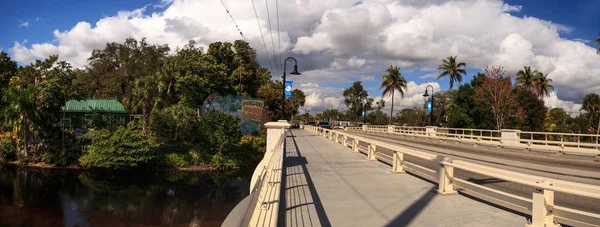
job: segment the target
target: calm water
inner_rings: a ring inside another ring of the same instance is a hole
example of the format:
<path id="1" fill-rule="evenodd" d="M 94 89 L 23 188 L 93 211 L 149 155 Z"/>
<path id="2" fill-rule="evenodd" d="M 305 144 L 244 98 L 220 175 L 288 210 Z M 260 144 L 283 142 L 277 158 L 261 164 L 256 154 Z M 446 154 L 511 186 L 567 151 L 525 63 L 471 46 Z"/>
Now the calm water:
<path id="1" fill-rule="evenodd" d="M 251 173 L 240 172 L 214 173 L 171 172 L 165 173 L 97 173 L 32 169 L 0 166 L 0 226 L 172 226 L 220 226 L 227 215 L 248 193 L 248 180 Z"/>

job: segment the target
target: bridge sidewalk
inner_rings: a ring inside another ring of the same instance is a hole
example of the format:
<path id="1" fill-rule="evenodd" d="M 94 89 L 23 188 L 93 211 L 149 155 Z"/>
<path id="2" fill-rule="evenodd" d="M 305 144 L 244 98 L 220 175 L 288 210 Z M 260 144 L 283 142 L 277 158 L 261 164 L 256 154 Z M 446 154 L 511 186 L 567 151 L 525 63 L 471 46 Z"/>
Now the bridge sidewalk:
<path id="1" fill-rule="evenodd" d="M 350 152 L 350 148 L 345 148 L 326 139 L 302 130 L 291 130 L 286 139 L 286 156 L 284 160 L 284 189 L 280 211 L 279 226 L 479 226 L 524 226 L 526 219 L 521 216 L 459 195 L 451 196 L 440 196 L 434 192 L 435 185 L 431 183 L 407 174 L 395 174 L 390 171 L 390 167 L 377 161 L 366 161 L 364 155 Z"/>

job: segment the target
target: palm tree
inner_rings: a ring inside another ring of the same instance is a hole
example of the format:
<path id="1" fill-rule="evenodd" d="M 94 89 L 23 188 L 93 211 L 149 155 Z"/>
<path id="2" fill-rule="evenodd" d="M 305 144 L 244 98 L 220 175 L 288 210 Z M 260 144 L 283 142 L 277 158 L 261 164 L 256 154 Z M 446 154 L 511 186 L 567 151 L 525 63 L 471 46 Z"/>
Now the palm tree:
<path id="1" fill-rule="evenodd" d="M 396 66 L 391 66 L 386 70 L 388 73 L 381 76 L 382 83 L 380 89 L 385 88 L 381 96 L 391 96 L 392 98 L 391 110 L 389 123 L 391 124 L 391 118 L 393 114 L 394 96 L 396 90 L 398 90 L 403 99 L 404 92 L 407 88 L 407 82 L 405 78 L 401 75 L 400 71 L 400 67 Z"/>
<path id="2" fill-rule="evenodd" d="M 457 63 L 456 60 L 457 56 L 451 57 L 453 56 L 450 56 L 445 59 L 442 60 L 442 64 L 440 65 L 439 66 L 437 70 L 443 70 L 443 72 L 438 76 L 438 80 L 446 76 L 449 76 L 450 80 L 450 89 L 452 89 L 454 84 L 460 84 L 462 81 L 462 74 L 466 75 L 466 71 L 461 67 L 466 67 L 466 64 L 463 62 Z"/>
<path id="3" fill-rule="evenodd" d="M 535 84 L 538 79 L 541 75 L 541 72 L 540 72 L 536 70 L 531 70 L 531 66 L 524 66 L 524 70 L 519 70 L 516 75 L 517 75 L 516 82 L 520 84 L 524 87 L 531 91 L 538 87 Z"/>
<path id="4" fill-rule="evenodd" d="M 543 99 L 544 96 L 549 96 L 549 92 L 554 89 L 553 85 L 551 85 L 551 84 L 553 80 L 547 77 L 549 75 L 540 73 L 539 74 L 534 84 L 536 92 L 540 99 Z"/>

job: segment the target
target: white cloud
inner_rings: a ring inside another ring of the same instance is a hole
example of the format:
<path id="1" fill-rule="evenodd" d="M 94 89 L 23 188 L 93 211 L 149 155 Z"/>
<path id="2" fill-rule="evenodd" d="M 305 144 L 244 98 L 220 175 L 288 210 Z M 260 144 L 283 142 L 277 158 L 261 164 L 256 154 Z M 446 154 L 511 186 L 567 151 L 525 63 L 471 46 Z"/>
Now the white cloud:
<path id="1" fill-rule="evenodd" d="M 320 91 L 328 88 L 323 83 L 349 84 L 363 75 L 381 75 L 389 65 L 399 65 L 404 70 L 434 71 L 445 56 L 455 55 L 470 67 L 479 68 L 494 64 L 502 64 L 511 75 L 526 64 L 549 74 L 557 89 L 556 100 L 565 103 L 569 101 L 581 102 L 585 94 L 600 90 L 600 61 L 594 48 L 584 44 L 584 40 L 567 40 L 560 35 L 569 32 L 574 28 L 533 17 L 516 17 L 509 14 L 523 10 L 521 6 L 508 5 L 499 0 L 457 0 L 453 1 L 437 0 L 365 0 L 360 4 L 355 4 L 357 0 L 311 0 L 279 1 L 279 8 L 281 33 L 277 34 L 277 28 L 269 29 L 266 11 L 263 3 L 256 5 L 262 30 L 259 30 L 251 2 L 244 0 L 226 0 L 225 3 L 238 24 L 245 37 L 255 49 L 263 66 L 269 66 L 261 38 L 262 32 L 267 42 L 272 34 L 275 41 L 281 39 L 281 51 L 266 43 L 269 52 L 298 58 L 303 75 L 292 79 L 299 84 L 317 84 L 322 86 L 311 93 L 315 106 L 321 107 L 326 97 L 341 97 L 341 89 L 332 89 L 335 93 Z M 54 30 L 54 42 L 29 44 L 17 41 L 9 51 L 14 59 L 22 63 L 26 63 L 55 54 L 79 67 L 84 67 L 92 50 L 103 47 L 108 42 L 122 42 L 128 37 L 141 38 L 145 36 L 150 43 L 168 44 L 173 50 L 193 39 L 205 47 L 213 41 L 231 41 L 242 38 L 219 0 L 161 0 L 159 4 L 152 7 L 143 6 L 139 9 L 120 12 L 116 15 L 89 22 L 82 21 L 65 31 Z M 414 94 L 401 101 L 411 105 L 417 102 Z M 276 23 L 274 7 L 270 7 L 272 23 Z M 274 6 L 275 0 L 268 0 L 269 4 Z M 428 74 L 419 78 L 433 78 Z M 158 8 L 160 12 L 147 12 Z"/>
<path id="2" fill-rule="evenodd" d="M 19 27 L 25 27 L 25 28 L 29 27 L 29 21 L 19 21 Z"/>
<path id="3" fill-rule="evenodd" d="M 367 76 L 361 76 L 360 75 L 359 80 L 364 82 L 365 81 L 373 81 L 377 79 L 373 76 L 369 76 L 371 75 Z"/>
<path id="4" fill-rule="evenodd" d="M 586 43 L 586 44 L 591 42 L 591 40 L 579 38 L 575 38 L 573 41 L 579 42 Z"/>
<path id="5" fill-rule="evenodd" d="M 441 73 L 435 72 L 431 72 L 433 73 L 429 73 L 418 77 L 420 79 L 436 79 L 439 75 Z"/>
<path id="6" fill-rule="evenodd" d="M 314 83 L 304 83 L 306 84 L 302 84 L 299 86 L 304 87 L 319 87 L 319 85 Z"/>
<path id="7" fill-rule="evenodd" d="M 549 108 L 561 108 L 565 110 L 568 113 L 573 116 L 579 115 L 579 111 L 582 105 L 581 104 L 577 104 L 571 101 L 564 101 L 559 99 L 556 92 L 551 92 L 548 97 L 544 97 L 545 105 Z"/>

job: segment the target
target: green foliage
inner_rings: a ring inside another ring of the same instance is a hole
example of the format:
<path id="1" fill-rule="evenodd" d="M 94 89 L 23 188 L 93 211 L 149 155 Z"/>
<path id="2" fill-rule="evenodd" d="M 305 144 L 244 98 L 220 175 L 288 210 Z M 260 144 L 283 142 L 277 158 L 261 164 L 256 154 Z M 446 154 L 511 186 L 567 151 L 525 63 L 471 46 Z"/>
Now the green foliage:
<path id="1" fill-rule="evenodd" d="M 204 117 L 200 123 L 199 132 L 198 132 L 203 140 L 202 143 L 203 150 L 212 157 L 211 164 L 217 167 L 219 167 L 230 164 L 226 162 L 234 151 L 234 147 L 240 140 L 242 136 L 242 132 L 239 128 L 239 118 L 226 113 L 210 110 Z"/>
<path id="2" fill-rule="evenodd" d="M 150 164 L 156 160 L 158 156 L 157 153 L 158 143 L 152 139 L 147 137 L 141 132 L 130 127 L 118 127 L 114 132 L 104 129 L 90 132 L 92 143 L 85 147 L 83 156 L 79 160 L 82 165 L 88 167 L 119 169 L 124 169 L 146 165 Z"/>
<path id="3" fill-rule="evenodd" d="M 424 108 L 407 108 L 397 113 L 395 122 L 399 123 L 400 125 L 415 126 L 424 126 L 428 124 L 429 122 L 429 116 Z"/>
<path id="4" fill-rule="evenodd" d="M 158 138 L 162 141 L 178 141 L 182 142 L 184 141 L 193 142 L 197 140 L 198 134 L 195 130 L 197 130 L 199 124 L 199 120 L 194 109 L 178 104 L 176 104 L 160 110 L 155 109 L 152 113 L 150 123 L 150 129 L 154 136 Z"/>
<path id="5" fill-rule="evenodd" d="M 248 136 L 250 135 L 242 137 L 236 150 L 236 153 L 234 157 L 236 164 L 242 167 L 249 167 L 254 168 L 262 159 L 266 150 L 266 138 L 257 136 Z"/>
<path id="6" fill-rule="evenodd" d="M 389 115 L 388 115 L 380 110 L 375 110 L 366 115 L 366 119 L 367 123 L 369 123 L 373 125 L 387 125 L 389 121 Z"/>
<path id="7" fill-rule="evenodd" d="M 359 118 L 361 118 L 363 110 L 367 111 L 372 110 L 372 104 L 374 100 L 370 98 L 368 93 L 363 87 L 362 82 L 356 80 L 352 86 L 344 90 L 343 95 L 345 99 L 344 100 L 345 105 L 348 107 L 348 111 L 349 117 L 353 119 L 353 121 L 359 121 Z"/>
<path id="8" fill-rule="evenodd" d="M 15 146 L 10 135 L 6 134 L 7 135 L 0 135 L 0 161 L 8 161 L 12 160 L 17 157 L 16 156 L 16 151 Z"/>
<path id="9" fill-rule="evenodd" d="M 483 75 L 474 76 L 470 84 L 464 84 L 460 86 L 453 102 L 449 106 L 448 126 L 452 128 L 466 128 L 489 129 L 493 129 L 494 125 L 490 123 L 493 116 L 490 110 L 475 100 L 476 93 L 472 86 L 474 85 L 481 84 L 481 80 L 485 76 Z"/>
<path id="10" fill-rule="evenodd" d="M 282 103 L 283 88 L 280 81 L 272 81 L 272 82 L 264 84 L 259 88 L 258 93 L 258 97 L 265 100 L 265 105 L 270 114 L 271 120 L 275 120 L 282 119 L 281 105 Z M 288 117 L 297 115 L 299 113 L 298 110 L 300 106 L 304 106 L 305 102 L 305 95 L 303 91 L 295 88 L 292 92 L 292 98 L 285 98 L 285 116 Z"/>
<path id="11" fill-rule="evenodd" d="M 442 73 L 438 76 L 438 80 L 446 76 L 448 76 L 450 80 L 450 89 L 452 89 L 455 84 L 459 86 L 462 81 L 462 75 L 466 73 L 465 69 L 466 65 L 464 62 L 457 62 L 456 60 L 457 56 L 448 56 L 447 58 L 442 60 L 442 64 L 438 66 L 438 70 L 442 70 Z"/>
<path id="12" fill-rule="evenodd" d="M 520 129 L 524 131 L 543 131 L 543 127 L 545 116 L 547 109 L 544 104 L 544 101 L 538 99 L 537 95 L 531 91 L 524 88 L 517 87 L 511 92 L 515 93 L 515 97 L 517 101 L 517 107 L 516 116 L 514 116 L 512 120 L 512 124 L 507 124 L 507 128 L 513 128 Z"/>
<path id="13" fill-rule="evenodd" d="M 166 156 L 166 160 L 169 165 L 176 167 L 185 167 L 189 165 L 190 159 L 189 155 L 182 154 L 176 153 L 170 153 Z"/>

